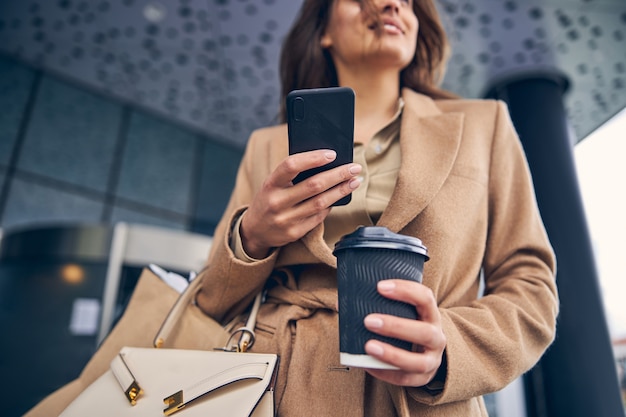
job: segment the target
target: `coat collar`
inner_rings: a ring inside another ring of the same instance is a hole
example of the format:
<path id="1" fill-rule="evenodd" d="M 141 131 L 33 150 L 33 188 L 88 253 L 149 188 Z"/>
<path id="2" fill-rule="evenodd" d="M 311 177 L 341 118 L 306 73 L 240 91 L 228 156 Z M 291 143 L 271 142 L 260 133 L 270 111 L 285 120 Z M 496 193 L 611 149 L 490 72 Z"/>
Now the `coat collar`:
<path id="1" fill-rule="evenodd" d="M 382 214 L 377 225 L 386 227 L 397 233 L 422 211 L 440 190 L 451 171 L 460 146 L 464 117 L 462 113 L 443 113 L 433 99 L 406 88 L 402 90 L 402 97 L 405 103 L 402 118 L 400 134 L 401 158 L 401 165 L 396 184 L 388 205 Z M 312 253 L 322 261 L 331 265 L 336 265 L 336 259 L 323 240 L 323 225 L 320 225 L 303 237 L 303 242 Z"/>
<path id="2" fill-rule="evenodd" d="M 387 227 L 394 232 L 398 232 L 422 211 L 440 190 L 451 171 L 459 149 L 464 118 L 461 113 L 443 113 L 432 99 L 408 89 L 403 89 L 403 96 L 405 107 L 400 129 L 401 165 L 396 184 L 389 203 L 379 220 L 378 225 Z"/>

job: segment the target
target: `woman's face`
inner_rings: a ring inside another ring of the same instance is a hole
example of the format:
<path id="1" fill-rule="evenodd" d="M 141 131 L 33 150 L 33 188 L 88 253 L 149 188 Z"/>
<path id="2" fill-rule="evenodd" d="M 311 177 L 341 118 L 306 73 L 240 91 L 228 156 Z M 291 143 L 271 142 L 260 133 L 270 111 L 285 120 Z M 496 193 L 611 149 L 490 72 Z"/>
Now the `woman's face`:
<path id="1" fill-rule="evenodd" d="M 337 67 L 347 67 L 365 65 L 397 68 L 398 72 L 407 66 L 412 60 L 415 54 L 418 29 L 418 21 L 413 9 L 413 0 L 374 0 L 373 3 L 380 18 L 379 28 L 374 20 L 362 11 L 361 0 L 335 0 L 331 12 L 326 30 L 321 40 L 321 46 L 329 50 Z"/>

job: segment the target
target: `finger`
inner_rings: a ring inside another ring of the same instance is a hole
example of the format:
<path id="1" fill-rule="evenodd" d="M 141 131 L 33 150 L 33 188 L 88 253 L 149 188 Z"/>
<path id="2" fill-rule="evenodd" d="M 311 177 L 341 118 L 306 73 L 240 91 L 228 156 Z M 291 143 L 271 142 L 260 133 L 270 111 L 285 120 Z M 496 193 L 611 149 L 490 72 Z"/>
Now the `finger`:
<path id="1" fill-rule="evenodd" d="M 398 368 L 398 370 L 369 370 L 367 371 L 382 379 L 395 384 L 405 386 L 420 386 L 426 384 L 432 377 L 440 365 L 440 361 L 435 354 L 420 354 L 404 350 L 376 340 L 371 340 L 366 343 L 365 347 L 366 353 L 382 361 Z"/>
<path id="2" fill-rule="evenodd" d="M 281 162 L 273 173 L 273 183 L 279 186 L 284 187 L 291 184 L 294 178 L 301 172 L 306 170 L 323 166 L 335 160 L 337 156 L 335 150 L 325 149 L 317 150 L 299 153 L 291 155 Z"/>
<path id="3" fill-rule="evenodd" d="M 427 287 L 414 281 L 399 279 L 391 279 L 389 280 L 380 281 L 377 285 L 378 292 L 382 295 L 387 298 L 404 302 L 416 306 L 420 320 L 437 324 L 441 322 L 441 318 L 435 297 L 432 291 Z"/>
<path id="4" fill-rule="evenodd" d="M 364 318 L 365 327 L 369 330 L 377 334 L 409 342 L 413 344 L 422 346 L 428 350 L 434 350 L 441 349 L 446 343 L 442 330 L 439 326 L 428 322 L 397 317 L 389 315 L 375 314 L 370 314 Z"/>
<path id="5" fill-rule="evenodd" d="M 311 196 L 302 201 L 301 206 L 304 215 L 314 215 L 319 211 L 330 207 L 333 203 L 350 194 L 362 184 L 362 177 L 352 177 L 344 179 L 346 175 L 338 177 L 334 174 L 334 178 L 324 181 L 321 177 L 324 174 L 319 174 L 305 181 L 306 189 L 303 196 Z M 307 182 L 310 180 L 321 181 L 314 186 Z M 357 165 L 353 166 L 359 169 L 354 171 L 360 173 L 361 167 Z M 338 179 L 343 180 L 338 184 L 333 184 Z M 346 172 L 346 168 L 340 167 L 342 172 Z M 330 185 L 330 187 L 325 189 L 324 188 Z"/>
<path id="6" fill-rule="evenodd" d="M 362 170 L 362 166 L 354 163 L 349 163 L 314 175 L 294 186 L 290 190 L 290 197 L 295 205 L 299 206 L 296 216 L 304 218 L 309 216 L 316 215 L 318 211 L 323 210 L 329 207 L 335 202 L 354 191 L 360 184 L 362 180 L 358 176 Z"/>
<path id="7" fill-rule="evenodd" d="M 397 370 L 375 369 L 365 369 L 367 373 L 379 380 L 398 386 L 413 387 L 418 387 L 428 384 L 428 378 L 422 374 L 415 374 Z"/>

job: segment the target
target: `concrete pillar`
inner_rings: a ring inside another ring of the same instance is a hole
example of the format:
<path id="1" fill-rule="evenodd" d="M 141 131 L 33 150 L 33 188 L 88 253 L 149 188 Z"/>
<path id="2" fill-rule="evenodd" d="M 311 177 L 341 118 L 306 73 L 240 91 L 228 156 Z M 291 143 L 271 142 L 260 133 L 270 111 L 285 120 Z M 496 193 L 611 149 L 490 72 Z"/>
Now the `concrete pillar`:
<path id="1" fill-rule="evenodd" d="M 505 78 L 491 85 L 487 97 L 504 100 L 509 107 L 513 122 L 520 136 L 532 173 L 539 207 L 549 236 L 557 256 L 557 281 L 561 304 L 556 340 L 535 368 L 525 376 L 528 417 L 557 417 L 624 416 L 614 360 L 598 282 L 597 272 L 576 173 L 573 155 L 573 142 L 568 124 L 563 98 L 569 84 L 567 78 L 560 73 L 542 71 Z"/>

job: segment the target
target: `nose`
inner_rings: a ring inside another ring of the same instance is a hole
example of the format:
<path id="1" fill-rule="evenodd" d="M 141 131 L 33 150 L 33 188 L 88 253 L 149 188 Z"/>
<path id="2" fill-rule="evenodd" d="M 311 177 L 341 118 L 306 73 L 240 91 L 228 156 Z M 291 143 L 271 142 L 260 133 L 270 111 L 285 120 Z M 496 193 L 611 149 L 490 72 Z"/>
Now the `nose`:
<path id="1" fill-rule="evenodd" d="M 401 6 L 400 1 L 401 0 L 381 0 L 379 3 L 383 13 L 386 12 L 390 12 L 395 13 L 399 12 L 400 6 Z"/>

